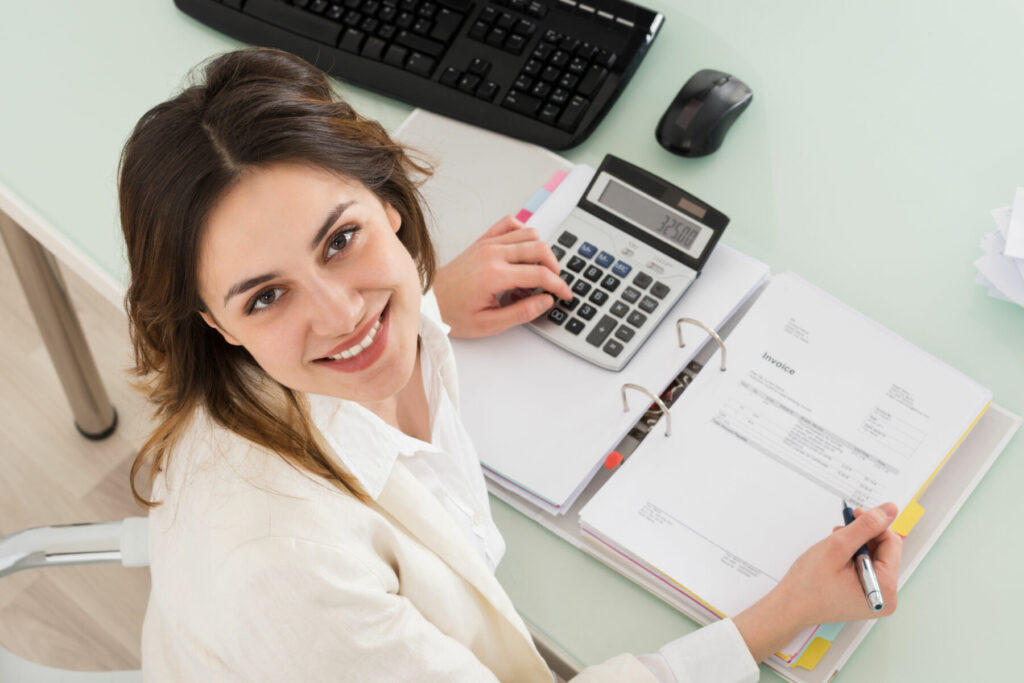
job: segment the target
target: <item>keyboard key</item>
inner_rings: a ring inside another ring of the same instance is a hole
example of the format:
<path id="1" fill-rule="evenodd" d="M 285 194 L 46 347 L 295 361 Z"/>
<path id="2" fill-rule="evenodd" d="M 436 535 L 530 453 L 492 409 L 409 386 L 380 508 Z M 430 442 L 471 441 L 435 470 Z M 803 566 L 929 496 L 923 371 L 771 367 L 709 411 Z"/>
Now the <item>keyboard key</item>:
<path id="1" fill-rule="evenodd" d="M 559 276 L 567 285 L 571 285 L 575 278 L 573 274 L 565 270 L 561 270 Z"/>
<path id="2" fill-rule="evenodd" d="M 440 11 L 436 16 L 434 28 L 430 33 L 430 38 L 437 40 L 443 43 L 449 43 L 454 36 L 463 19 L 462 15 L 445 8 Z"/>
<path id="3" fill-rule="evenodd" d="M 607 275 L 601 282 L 601 287 L 609 291 L 610 292 L 614 292 L 619 285 L 621 281 L 612 275 Z"/>
<path id="4" fill-rule="evenodd" d="M 492 6 L 486 6 L 481 11 L 477 19 L 488 24 L 492 24 L 499 18 L 499 12 Z"/>
<path id="5" fill-rule="evenodd" d="M 382 24 L 377 32 L 378 37 L 386 41 L 391 41 L 393 38 L 397 30 L 395 26 L 391 24 Z"/>
<path id="6" fill-rule="evenodd" d="M 564 311 L 558 308 L 552 308 L 546 316 L 548 320 L 557 325 L 561 325 L 568 318 L 568 314 Z"/>
<path id="7" fill-rule="evenodd" d="M 539 75 L 543 66 L 542 62 L 539 60 L 530 58 L 524 66 L 522 73 L 531 77 L 535 77 Z"/>
<path id="8" fill-rule="evenodd" d="M 496 26 L 506 31 L 510 31 L 516 24 L 516 18 L 512 15 L 508 13 L 501 13 L 496 22 Z"/>
<path id="9" fill-rule="evenodd" d="M 557 304 L 569 311 L 575 309 L 579 302 L 578 298 L 575 297 L 570 300 L 559 300 Z"/>
<path id="10" fill-rule="evenodd" d="M 557 68 L 550 66 L 546 66 L 543 70 L 540 75 L 541 79 L 547 82 L 554 82 L 560 76 L 560 72 Z"/>
<path id="11" fill-rule="evenodd" d="M 353 10 L 345 14 L 342 20 L 345 25 L 352 28 L 358 28 L 358 26 L 363 19 L 363 15 L 357 11 Z"/>
<path id="12" fill-rule="evenodd" d="M 620 301 L 615 301 L 610 308 L 610 312 L 617 317 L 622 318 L 630 311 L 629 306 Z"/>
<path id="13" fill-rule="evenodd" d="M 560 247 L 561 246 L 556 245 L 552 245 L 550 248 L 556 259 L 560 261 L 565 254 L 565 250 Z"/>
<path id="14" fill-rule="evenodd" d="M 464 74 L 458 84 L 458 89 L 469 94 L 473 94 L 480 82 L 480 77 L 474 74 Z"/>
<path id="15" fill-rule="evenodd" d="M 380 22 L 376 19 L 371 17 L 366 17 L 359 26 L 360 30 L 368 34 L 374 34 L 380 26 Z"/>
<path id="16" fill-rule="evenodd" d="M 394 21 L 399 11 L 394 6 L 385 6 L 379 11 L 378 16 L 380 20 L 389 24 Z"/>
<path id="17" fill-rule="evenodd" d="M 490 29 L 489 25 L 481 21 L 477 21 L 473 26 L 468 34 L 471 39 L 483 42 Z"/>
<path id="18" fill-rule="evenodd" d="M 338 5 L 330 5 L 324 14 L 325 17 L 334 21 L 339 21 L 344 12 L 343 6 Z"/>
<path id="19" fill-rule="evenodd" d="M 575 56 L 568 64 L 568 71 L 574 74 L 579 75 L 583 74 L 587 67 L 587 61 Z"/>
<path id="20" fill-rule="evenodd" d="M 433 18 L 438 8 L 436 5 L 430 2 L 425 2 L 420 4 L 417 10 L 417 14 L 421 17 L 428 19 Z"/>
<path id="21" fill-rule="evenodd" d="M 548 29 L 544 35 L 544 41 L 551 43 L 557 43 L 561 40 L 563 36 L 559 33 L 552 29 Z"/>
<path id="22" fill-rule="evenodd" d="M 422 36 L 416 35 L 409 31 L 403 30 L 398 33 L 395 38 L 395 43 L 432 57 L 437 57 L 443 53 L 446 45 Z"/>
<path id="23" fill-rule="evenodd" d="M 553 126 L 556 122 L 561 109 L 556 105 L 548 103 L 542 107 L 541 111 L 538 118 L 542 122 Z"/>
<path id="24" fill-rule="evenodd" d="M 592 244 L 588 242 L 584 242 L 579 248 L 579 253 L 586 258 L 592 258 L 597 251 L 597 247 Z"/>
<path id="25" fill-rule="evenodd" d="M 640 296 L 640 292 L 632 287 L 627 287 L 623 292 L 621 296 L 623 300 L 629 303 L 634 303 L 638 300 Z"/>
<path id="26" fill-rule="evenodd" d="M 536 0 L 528 2 L 525 12 L 539 19 L 545 17 L 548 8 L 542 3 Z"/>
<path id="27" fill-rule="evenodd" d="M 507 32 L 505 29 L 497 28 L 492 28 L 486 37 L 485 42 L 490 45 L 498 47 L 502 46 L 507 36 Z"/>
<path id="28" fill-rule="evenodd" d="M 587 342 L 594 346 L 600 346 L 617 325 L 617 321 L 610 316 L 606 315 L 596 324 L 590 333 L 586 338 Z"/>
<path id="29" fill-rule="evenodd" d="M 503 106 L 519 113 L 532 117 L 536 115 L 542 103 L 540 99 L 512 90 L 502 102 Z"/>
<path id="30" fill-rule="evenodd" d="M 516 24 L 513 30 L 517 34 L 524 36 L 524 38 L 528 38 L 534 34 L 536 30 L 536 23 L 521 18 Z"/>
<path id="31" fill-rule="evenodd" d="M 585 327 L 584 323 L 577 319 L 573 318 L 566 324 L 565 329 L 570 333 L 574 335 L 578 335 Z"/>
<path id="32" fill-rule="evenodd" d="M 634 284 L 641 289 L 645 289 L 652 283 L 652 278 L 647 274 L 643 272 L 638 272 L 633 281 Z"/>
<path id="33" fill-rule="evenodd" d="M 526 38 L 518 34 L 514 34 L 509 37 L 505 43 L 504 49 L 513 54 L 520 55 L 526 43 Z"/>
<path id="34" fill-rule="evenodd" d="M 409 12 L 400 12 L 395 22 L 396 25 L 403 29 L 407 29 L 412 26 L 415 20 L 415 16 Z"/>
<path id="35" fill-rule="evenodd" d="M 575 272 L 580 272 L 586 264 L 584 260 L 579 257 L 574 255 L 570 259 L 567 264 L 567 268 Z"/>
<path id="36" fill-rule="evenodd" d="M 597 282 L 599 280 L 604 276 L 604 272 L 595 266 L 591 265 L 584 271 L 583 275 L 585 277 L 593 282 Z"/>
<path id="37" fill-rule="evenodd" d="M 634 327 L 639 328 L 646 322 L 647 316 L 642 313 L 638 311 L 633 311 L 627 319 L 627 322 Z"/>
<path id="38" fill-rule="evenodd" d="M 597 65 L 592 65 L 583 77 L 579 85 L 578 91 L 580 95 L 590 98 L 595 94 L 608 75 L 608 71 L 602 67 Z"/>
<path id="39" fill-rule="evenodd" d="M 590 104 L 589 100 L 579 96 L 573 96 L 558 122 L 558 128 L 569 131 L 574 130 L 581 120 Z"/>
<path id="40" fill-rule="evenodd" d="M 363 56 L 380 62 L 387 44 L 384 40 L 376 37 L 369 37 L 366 41 L 360 53 Z"/>
<path id="41" fill-rule="evenodd" d="M 559 87 L 569 91 L 574 90 L 580 78 L 570 73 L 563 73 L 557 83 Z"/>
<path id="42" fill-rule="evenodd" d="M 606 50 L 600 50 L 596 56 L 595 61 L 605 67 L 610 69 L 614 66 L 618 59 L 618 55 L 616 53 Z"/>
<path id="43" fill-rule="evenodd" d="M 656 282 L 651 289 L 651 293 L 660 299 L 662 299 L 669 293 L 670 289 L 669 287 L 660 282 Z"/>
<path id="44" fill-rule="evenodd" d="M 609 295 L 604 291 L 600 289 L 594 289 L 589 298 L 590 301 L 599 306 L 605 303 L 609 299 Z"/>
<path id="45" fill-rule="evenodd" d="M 618 329 L 615 332 L 614 336 L 624 342 L 629 342 L 633 338 L 635 331 L 630 327 L 626 325 L 620 325 Z"/>
<path id="46" fill-rule="evenodd" d="M 652 313 L 657 307 L 658 301 L 648 296 L 644 296 L 639 304 L 639 308 L 648 313 Z"/>
<path id="47" fill-rule="evenodd" d="M 524 74 L 520 74 L 513 83 L 513 88 L 520 91 L 529 91 L 533 83 L 533 79 Z"/>
<path id="48" fill-rule="evenodd" d="M 624 347 L 618 342 L 614 340 L 610 340 L 603 348 L 604 351 L 613 357 L 616 357 L 620 354 Z"/>
<path id="49" fill-rule="evenodd" d="M 267 22 L 320 42 L 331 45 L 335 44 L 341 32 L 341 27 L 336 23 L 306 11 L 280 3 L 276 0 L 249 0 L 244 7 L 244 13 L 254 16 Z"/>
<path id="50" fill-rule="evenodd" d="M 557 239 L 558 243 L 568 248 L 572 247 L 575 242 L 577 241 L 577 237 L 571 233 L 563 231 Z"/>
<path id="51" fill-rule="evenodd" d="M 343 34 L 338 46 L 343 50 L 357 54 L 359 53 L 363 41 L 365 37 L 365 33 L 349 27 Z"/>
<path id="52" fill-rule="evenodd" d="M 574 52 L 580 44 L 580 40 L 566 36 L 558 43 L 558 47 L 562 50 L 568 53 Z"/>
<path id="53" fill-rule="evenodd" d="M 468 67 L 468 72 L 478 75 L 482 77 L 486 76 L 492 66 L 490 62 L 480 58 L 474 58 L 470 63 Z"/>
<path id="54" fill-rule="evenodd" d="M 532 54 L 532 58 L 540 61 L 545 62 L 551 54 L 555 51 L 555 47 L 551 44 L 541 42 Z"/>
<path id="55" fill-rule="evenodd" d="M 582 279 L 578 279 L 572 287 L 572 292 L 580 296 L 584 296 L 590 292 L 592 285 Z"/>
<path id="56" fill-rule="evenodd" d="M 443 73 L 439 80 L 440 83 L 449 87 L 456 87 L 463 73 L 453 67 L 448 67 Z"/>
<path id="57" fill-rule="evenodd" d="M 631 272 L 632 268 L 631 266 L 622 261 L 618 261 L 612 269 L 613 273 L 619 277 L 624 278 Z"/>
<path id="58" fill-rule="evenodd" d="M 597 54 L 598 48 L 594 45 L 587 42 L 584 42 L 577 48 L 576 53 L 579 57 L 589 61 Z"/>
<path id="59" fill-rule="evenodd" d="M 540 81 L 536 83 L 530 91 L 531 96 L 533 96 L 542 99 L 547 96 L 551 89 L 550 84 Z"/>
<path id="60" fill-rule="evenodd" d="M 570 59 L 570 55 L 566 52 L 562 50 L 556 50 L 549 59 L 549 64 L 560 69 L 566 66 Z"/>
<path id="61" fill-rule="evenodd" d="M 601 251 L 594 260 L 600 266 L 606 268 L 610 266 L 614 261 L 614 256 L 605 251 Z"/>
<path id="62" fill-rule="evenodd" d="M 386 52 L 384 58 L 384 62 L 391 65 L 399 67 L 403 67 L 408 51 L 407 49 L 397 45 L 391 45 Z"/>
<path id="63" fill-rule="evenodd" d="M 413 52 L 406 63 L 405 69 L 411 72 L 425 77 L 429 77 L 433 70 L 435 63 L 435 58 L 417 52 Z"/>
<path id="64" fill-rule="evenodd" d="M 496 82 L 488 81 L 479 87 L 476 94 L 478 98 L 484 99 L 488 101 L 493 101 L 500 89 Z"/>
<path id="65" fill-rule="evenodd" d="M 560 107 L 564 106 L 569 101 L 570 94 L 567 90 L 560 88 L 556 88 L 549 99 L 549 102 Z"/>
<path id="66" fill-rule="evenodd" d="M 597 309 L 589 304 L 583 304 L 577 312 L 577 315 L 586 320 L 592 319 Z"/>

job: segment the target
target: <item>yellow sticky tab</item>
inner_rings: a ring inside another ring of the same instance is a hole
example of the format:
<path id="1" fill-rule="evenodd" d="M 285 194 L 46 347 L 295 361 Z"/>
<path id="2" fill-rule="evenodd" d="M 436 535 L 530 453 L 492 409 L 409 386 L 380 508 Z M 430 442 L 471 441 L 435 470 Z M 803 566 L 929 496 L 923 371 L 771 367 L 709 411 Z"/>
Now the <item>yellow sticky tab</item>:
<path id="1" fill-rule="evenodd" d="M 907 504 L 890 529 L 901 536 L 906 537 L 924 514 L 925 510 L 915 499 Z"/>
<path id="2" fill-rule="evenodd" d="M 819 662 L 828 650 L 832 642 L 820 637 L 815 637 L 794 665 L 811 671 Z"/>

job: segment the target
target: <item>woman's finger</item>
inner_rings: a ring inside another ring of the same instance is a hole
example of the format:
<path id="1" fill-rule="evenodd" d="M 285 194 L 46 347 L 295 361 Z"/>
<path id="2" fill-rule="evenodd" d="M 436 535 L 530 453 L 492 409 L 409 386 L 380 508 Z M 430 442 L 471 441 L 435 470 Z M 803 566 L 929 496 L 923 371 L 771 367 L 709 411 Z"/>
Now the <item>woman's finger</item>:
<path id="1" fill-rule="evenodd" d="M 543 265 L 556 274 L 560 272 L 558 262 L 550 248 L 544 241 L 529 241 L 505 245 L 503 249 L 506 259 L 509 263 L 522 264 L 539 264 Z"/>

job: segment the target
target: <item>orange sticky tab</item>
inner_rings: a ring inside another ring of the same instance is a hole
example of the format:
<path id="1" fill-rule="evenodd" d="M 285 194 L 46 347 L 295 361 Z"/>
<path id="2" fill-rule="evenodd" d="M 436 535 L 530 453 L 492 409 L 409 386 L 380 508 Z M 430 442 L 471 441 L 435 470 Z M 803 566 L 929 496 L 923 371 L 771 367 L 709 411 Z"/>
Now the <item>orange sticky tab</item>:
<path id="1" fill-rule="evenodd" d="M 797 661 L 793 666 L 804 668 L 811 671 L 819 662 L 828 650 L 832 642 L 820 637 L 815 637 Z"/>
<path id="2" fill-rule="evenodd" d="M 612 451 L 606 458 L 604 466 L 607 469 L 613 469 L 617 467 L 622 462 L 623 458 L 622 454 L 617 451 Z"/>
<path id="3" fill-rule="evenodd" d="M 906 506 L 891 526 L 892 531 L 901 536 L 906 537 L 923 515 L 925 510 L 915 499 Z"/>

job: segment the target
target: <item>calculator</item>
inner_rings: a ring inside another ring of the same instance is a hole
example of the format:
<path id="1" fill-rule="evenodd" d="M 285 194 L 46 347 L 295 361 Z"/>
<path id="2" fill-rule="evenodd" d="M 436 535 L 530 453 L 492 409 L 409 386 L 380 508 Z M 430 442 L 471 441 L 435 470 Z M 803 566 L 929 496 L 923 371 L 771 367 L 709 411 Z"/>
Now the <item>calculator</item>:
<path id="1" fill-rule="evenodd" d="M 551 248 L 559 262 L 561 278 L 572 288 L 572 300 L 559 300 L 550 311 L 527 325 L 535 332 L 596 365 L 616 372 L 623 368 L 697 277 L 729 221 L 728 217 L 696 197 L 658 177 L 615 156 L 607 155 L 577 206 L 553 234 Z"/>

